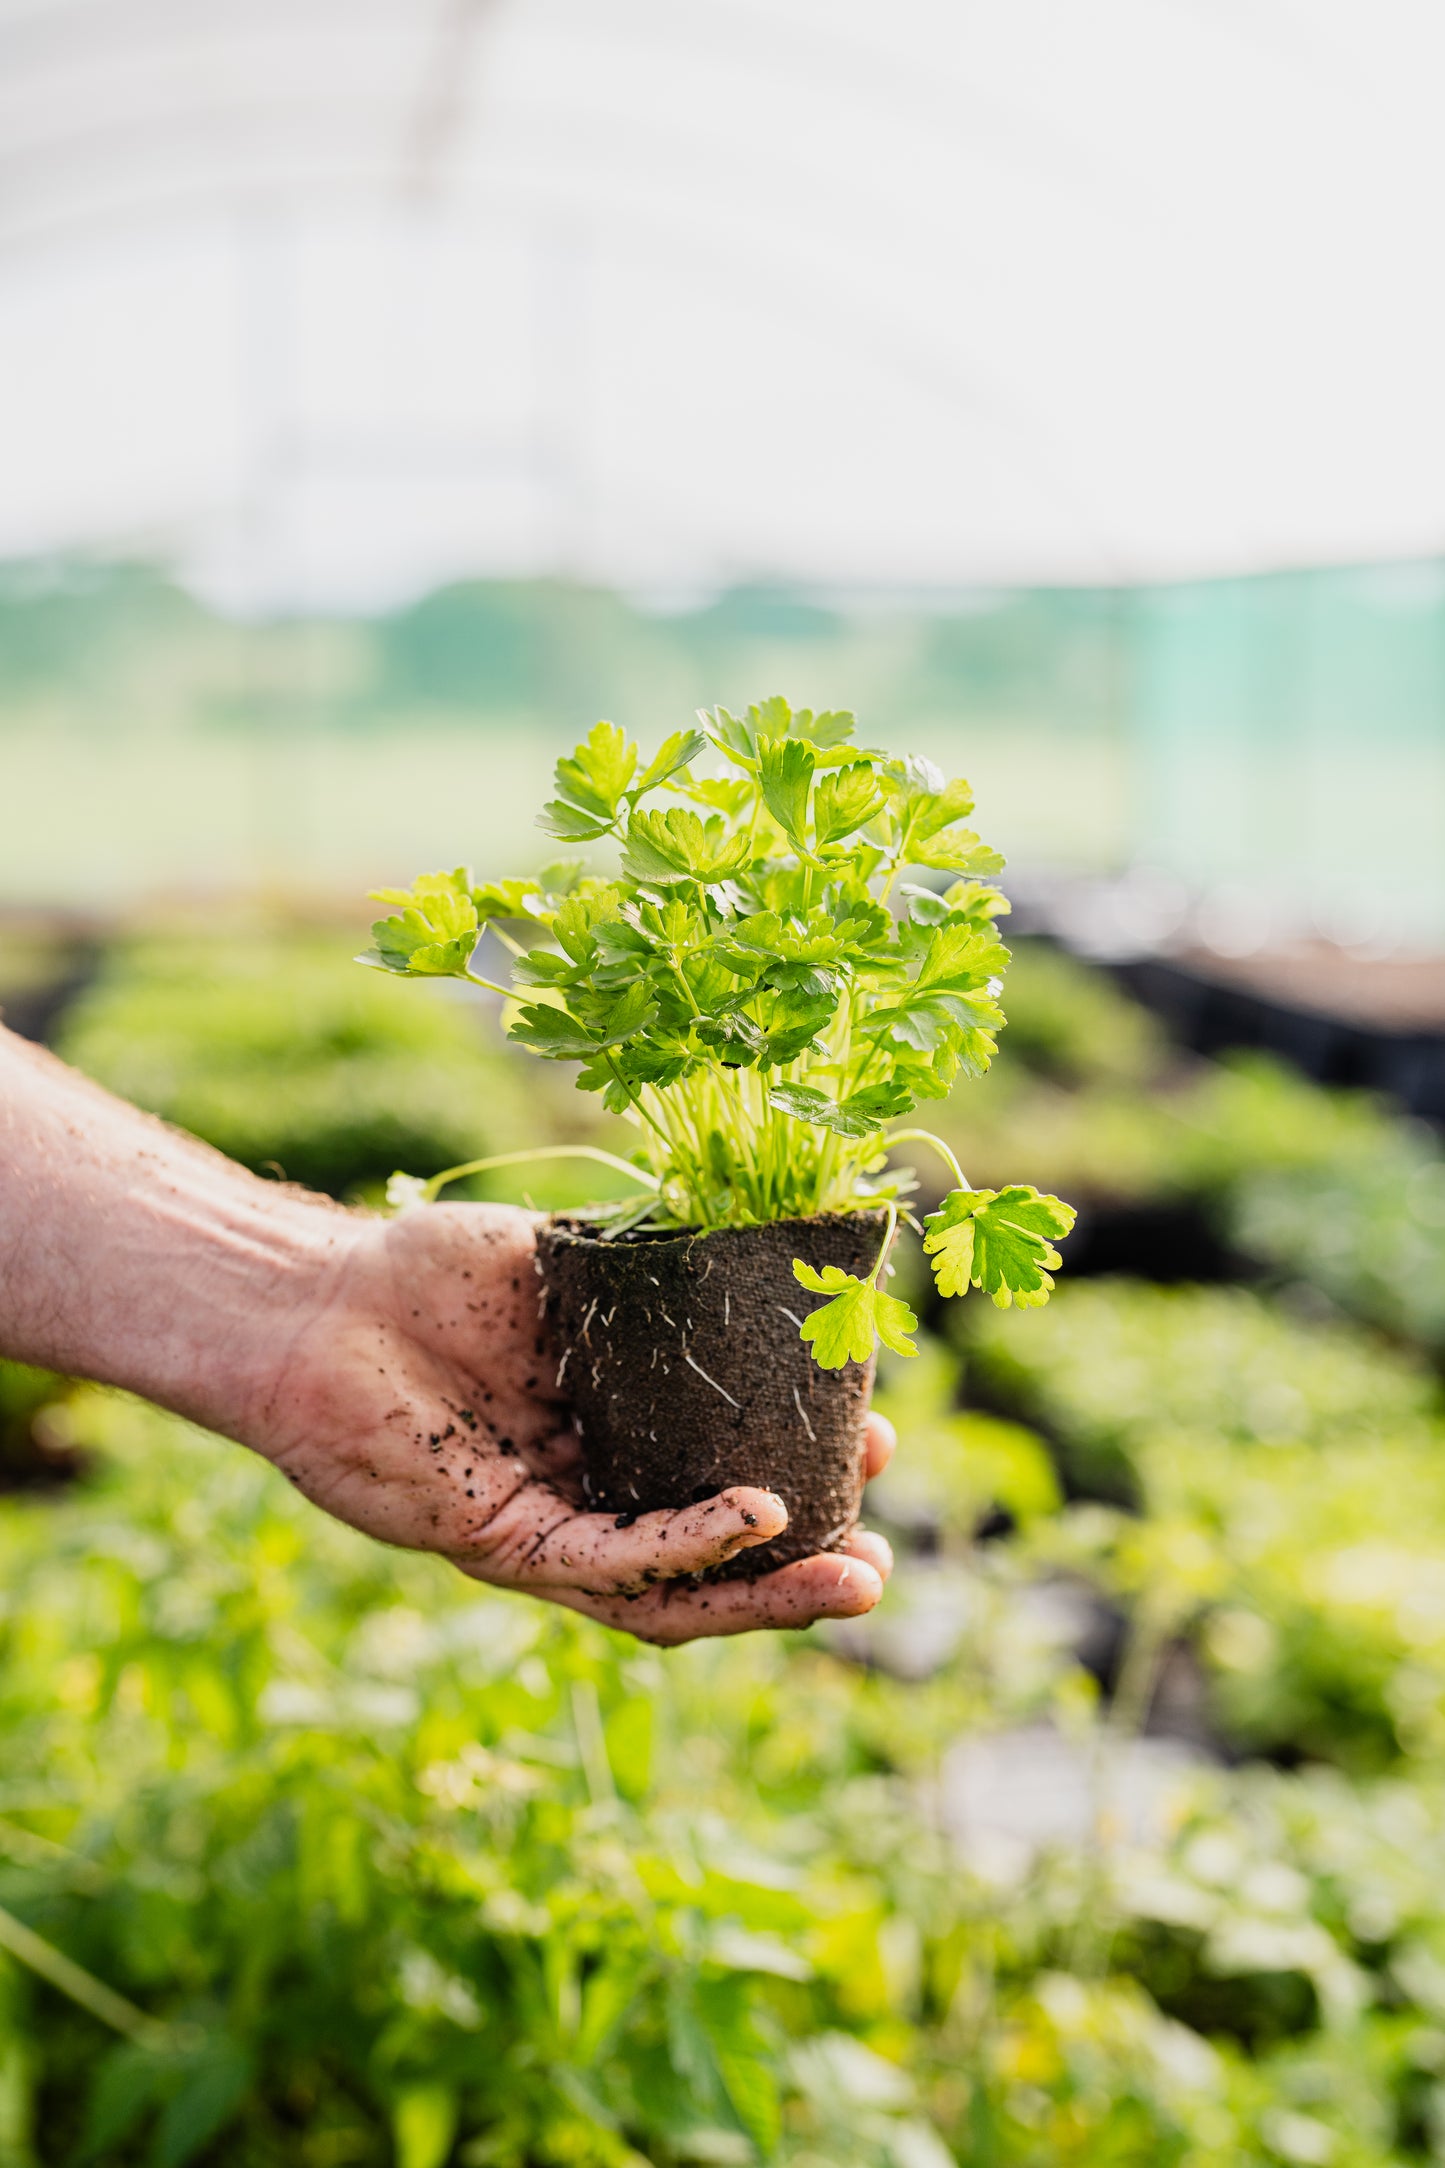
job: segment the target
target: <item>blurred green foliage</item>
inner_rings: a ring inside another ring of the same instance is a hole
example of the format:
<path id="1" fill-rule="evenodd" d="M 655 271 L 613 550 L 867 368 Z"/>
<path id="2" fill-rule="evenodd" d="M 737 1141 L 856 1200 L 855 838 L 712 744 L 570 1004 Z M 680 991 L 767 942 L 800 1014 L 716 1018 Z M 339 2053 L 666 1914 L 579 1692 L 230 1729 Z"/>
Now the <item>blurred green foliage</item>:
<path id="1" fill-rule="evenodd" d="M 1445 1419 L 1431 1353 L 1440 1158 L 1432 1139 L 1366 1101 L 1322 1092 L 1267 1064 L 1181 1067 L 1116 991 L 1057 954 L 1023 944 L 1007 1048 L 957 1143 L 975 1180 L 1013 1138 L 1094 1206 L 1181 1201 L 1215 1218 L 1271 1275 L 1253 1288 L 1068 1281 L 1047 1313 L 965 1306 L 961 1353 L 934 1341 L 883 1379 L 904 1446 L 869 1506 L 906 1555 L 878 1614 L 840 1629 L 656 1652 L 351 1536 L 255 1460 L 116 1395 L 0 1368 L 0 1432 L 13 1439 L 53 1412 L 94 1470 L 62 1500 L 0 1499 L 0 2163 L 5 2168 L 682 2168 L 690 2162 L 823 2168 L 1428 2168 L 1445 2150 Z M 504 1149 L 517 1105 L 561 1135 L 580 1098 L 539 1099 L 539 1067 L 492 1052 L 469 1011 L 412 1001 L 338 1010 L 332 996 L 387 997 L 325 938 L 131 943 L 72 1017 L 67 1045 L 113 1083 L 252 1161 L 328 1167 L 331 1187 L 447 1162 L 466 1119 Z M 1181 1660 L 1199 1669 L 1213 1760 L 1140 1738 Z M 366 1132 L 358 1074 L 390 1079 L 414 1134 L 340 1148 Z"/>
<path id="2" fill-rule="evenodd" d="M 1007 981 L 1008 1028 L 1000 1040 L 1000 1061 L 1006 1071 L 1017 1065 L 1063 1085 L 1143 1085 L 1158 1076 L 1167 1065 L 1167 1042 L 1160 1026 L 1147 1010 L 1120 992 L 1101 972 L 1088 969 L 1061 949 L 1035 938 L 1011 938 L 1006 919 L 998 927 L 1012 954 Z"/>
<path id="3" fill-rule="evenodd" d="M 946 1834 L 930 1804 L 959 1735 L 1053 1708 L 1087 1759 L 1091 1723 L 1064 1659 L 1011 1692 L 1004 1611 L 952 1677 L 910 1689 L 853 1671 L 802 1642 L 763 1636 L 662 1657 L 523 1600 L 480 1594 L 434 1561 L 388 1553 L 321 1519 L 266 1467 L 134 1405 L 93 1394 L 82 1418 L 110 1473 L 59 1509 L 0 1508 L 0 1946 L 0 2117 L 12 2162 L 443 2163 L 833 2162 L 859 2168 L 943 2168 L 948 2160 L 1218 2164 L 1323 2158 L 1370 2164 L 1423 2159 L 1445 2050 L 1437 1897 L 1445 1835 L 1434 1785 L 1184 1773 L 1145 1839 L 1029 1863 Z M 83 1972 L 62 1992 L 45 1975 L 55 1953 Z"/>
<path id="4" fill-rule="evenodd" d="M 487 1037 L 487 1017 L 463 1000 L 398 998 L 396 987 L 347 966 L 344 936 L 334 932 L 142 937 L 119 948 L 64 1019 L 57 1050 L 107 1087 L 198 1136 L 244 1164 L 339 1196 L 401 1168 L 426 1175 L 487 1151 L 509 1149 L 522 1130 L 523 1078 Z"/>
<path id="5" fill-rule="evenodd" d="M 0 1488 L 60 1481 L 77 1469 L 68 1401 L 73 1391 L 72 1383 L 47 1371 L 0 1359 Z"/>
<path id="6" fill-rule="evenodd" d="M 1124 1499 L 1134 1511 L 1083 1503 L 1043 1531 L 1035 1550 L 1050 1566 L 1084 1574 L 1163 1632 L 1189 1634 L 1211 1673 L 1216 1718 L 1236 1744 L 1374 1768 L 1408 1753 L 1436 1761 L 1445 1751 L 1445 1418 L 1436 1377 L 1419 1361 L 1342 1324 L 1305 1323 L 1243 1289 L 1171 1289 L 1102 1281 L 1069 1289 L 1036 1334 L 1006 1335 L 992 1316 L 976 1315 L 970 1342 L 971 1374 L 987 1393 L 1032 1418 L 1051 1436 L 1076 1488 L 1093 1500 Z"/>
<path id="7" fill-rule="evenodd" d="M 1277 1269 L 1310 1280 L 1346 1307 L 1405 1337 L 1445 1351 L 1445 1164 L 1433 1140 L 1402 1126 L 1383 1151 L 1303 1168 L 1265 1171 L 1230 1195 L 1228 1225 L 1240 1246 Z"/>

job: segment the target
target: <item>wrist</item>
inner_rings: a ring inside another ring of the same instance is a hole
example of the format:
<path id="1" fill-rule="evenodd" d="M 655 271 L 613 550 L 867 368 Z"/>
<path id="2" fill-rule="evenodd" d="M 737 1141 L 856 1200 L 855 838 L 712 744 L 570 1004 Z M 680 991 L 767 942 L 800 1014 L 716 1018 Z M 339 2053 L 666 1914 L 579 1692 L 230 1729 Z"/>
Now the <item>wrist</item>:
<path id="1" fill-rule="evenodd" d="M 207 1425 L 250 1440 L 254 1410 L 271 1385 L 288 1346 L 325 1305 L 344 1258 L 368 1223 L 327 1202 L 254 1177 L 209 1149 L 120 1102 L 0 1028 L 0 1354 L 129 1389 Z"/>
<path id="2" fill-rule="evenodd" d="M 150 1328 L 131 1359 L 131 1375 L 114 1379 L 160 1404 L 262 1451 L 278 1380 L 291 1366 L 293 1351 L 330 1307 L 366 1220 L 320 1199 L 312 1201 L 258 1180 L 232 1195 L 185 1201 L 160 1214 L 146 1241 L 159 1260 L 158 1301 L 148 1309 Z"/>

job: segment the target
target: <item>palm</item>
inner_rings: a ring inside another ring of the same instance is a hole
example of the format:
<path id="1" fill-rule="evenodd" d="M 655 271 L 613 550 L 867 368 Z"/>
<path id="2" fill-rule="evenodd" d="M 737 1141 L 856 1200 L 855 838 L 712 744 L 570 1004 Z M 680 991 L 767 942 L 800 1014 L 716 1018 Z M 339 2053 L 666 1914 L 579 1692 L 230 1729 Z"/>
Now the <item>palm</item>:
<path id="1" fill-rule="evenodd" d="M 863 1611 L 876 1602 L 890 1561 L 882 1539 L 858 1533 L 846 1552 L 809 1558 L 754 1581 L 697 1585 L 678 1581 L 780 1532 L 787 1518 L 780 1501 L 767 1491 L 738 1487 L 678 1512 L 648 1514 L 626 1529 L 584 1509 L 576 1441 L 539 1326 L 532 1221 L 509 1207 L 429 1206 L 388 1221 L 356 1221 L 325 1306 L 301 1320 L 253 1426 L 251 1439 L 317 1504 L 372 1536 L 400 1545 L 441 1551 L 473 1577 L 547 1597 L 662 1643 Z M 888 1451 L 887 1429 L 874 1419 L 869 1458 L 876 1469 Z"/>

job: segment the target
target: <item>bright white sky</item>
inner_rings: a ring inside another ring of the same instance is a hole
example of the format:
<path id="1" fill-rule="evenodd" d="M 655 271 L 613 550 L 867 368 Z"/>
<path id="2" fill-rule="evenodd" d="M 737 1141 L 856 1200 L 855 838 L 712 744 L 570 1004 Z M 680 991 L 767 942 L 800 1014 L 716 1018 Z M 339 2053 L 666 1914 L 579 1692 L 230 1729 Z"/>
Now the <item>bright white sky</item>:
<path id="1" fill-rule="evenodd" d="M 167 554 L 229 600 L 369 605 L 463 572 L 559 571 L 672 593 L 766 577 L 871 586 L 1143 577 L 1436 551 L 1445 545 L 1445 294 L 1437 264 L 1445 178 L 1445 11 L 1430 0 L 828 0 L 207 0 L 0 0 L 0 555 L 80 546 Z"/>

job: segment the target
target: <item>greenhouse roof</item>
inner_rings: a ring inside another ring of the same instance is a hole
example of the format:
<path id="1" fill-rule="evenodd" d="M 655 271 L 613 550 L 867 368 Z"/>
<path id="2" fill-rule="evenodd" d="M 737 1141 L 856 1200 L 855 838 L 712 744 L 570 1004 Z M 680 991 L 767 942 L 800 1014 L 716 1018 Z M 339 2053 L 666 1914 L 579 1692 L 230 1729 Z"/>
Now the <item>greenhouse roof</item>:
<path id="1" fill-rule="evenodd" d="M 851 584 L 1155 577 L 1283 562 L 1432 552 L 1445 534 L 1445 454 L 1436 417 L 1445 347 L 1434 225 L 1445 169 L 1437 109 L 1445 17 L 1421 0 L 1098 0 L 1086 9 L 1049 1 L 613 0 L 0 0 L 0 346 L 10 391 L 0 418 L 0 552 L 94 544 L 174 550 L 232 585 L 359 594 L 467 567 L 564 570 L 667 587 L 762 575 Z"/>

